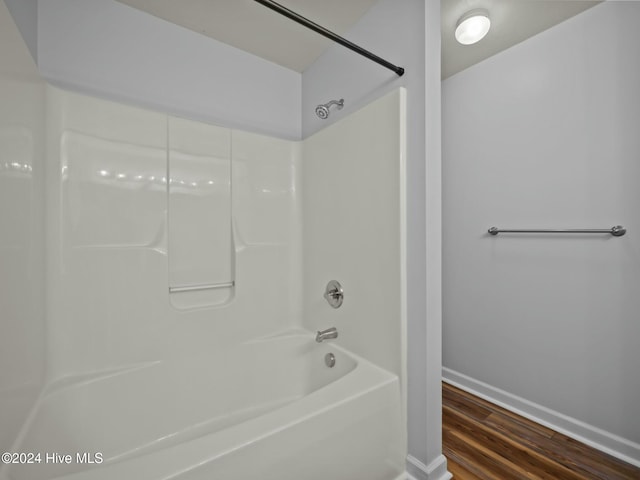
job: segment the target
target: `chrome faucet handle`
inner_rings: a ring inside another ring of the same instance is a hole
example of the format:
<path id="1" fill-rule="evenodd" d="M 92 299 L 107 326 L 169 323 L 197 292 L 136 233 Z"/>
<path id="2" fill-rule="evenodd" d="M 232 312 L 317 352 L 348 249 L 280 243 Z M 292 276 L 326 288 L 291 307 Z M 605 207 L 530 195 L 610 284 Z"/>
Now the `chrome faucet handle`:
<path id="1" fill-rule="evenodd" d="M 335 280 L 332 280 L 328 282 L 325 290 L 324 297 L 333 308 L 338 308 L 342 305 L 344 297 L 344 292 L 339 282 Z"/>

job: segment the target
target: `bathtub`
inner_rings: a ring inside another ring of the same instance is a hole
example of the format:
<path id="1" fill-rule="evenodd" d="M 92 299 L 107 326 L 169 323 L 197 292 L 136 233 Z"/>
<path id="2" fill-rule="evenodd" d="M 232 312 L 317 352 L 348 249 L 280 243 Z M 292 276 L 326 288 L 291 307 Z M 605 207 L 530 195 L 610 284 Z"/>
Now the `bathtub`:
<path id="1" fill-rule="evenodd" d="M 405 444 L 400 383 L 398 377 L 343 349 L 330 341 L 318 344 L 309 332 L 290 332 L 248 342 L 227 351 L 195 356 L 188 359 L 151 363 L 90 378 L 67 381 L 48 391 L 42 398 L 14 448 L 14 452 L 40 453 L 40 464 L 6 465 L 0 476 L 8 480 L 42 480 L 56 478 L 68 480 L 329 480 L 391 480 L 403 477 Z M 335 367 L 325 365 L 325 354 L 332 352 L 336 358 Z"/>

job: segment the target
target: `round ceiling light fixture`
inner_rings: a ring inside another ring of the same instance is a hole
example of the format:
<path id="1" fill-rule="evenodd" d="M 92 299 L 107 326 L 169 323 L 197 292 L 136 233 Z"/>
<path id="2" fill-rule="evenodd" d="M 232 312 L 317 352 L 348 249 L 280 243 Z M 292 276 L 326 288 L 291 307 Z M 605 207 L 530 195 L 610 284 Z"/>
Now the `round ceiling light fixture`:
<path id="1" fill-rule="evenodd" d="M 476 43 L 486 36 L 490 28 L 491 24 L 488 11 L 483 9 L 476 9 L 468 12 L 459 19 L 456 25 L 455 33 L 455 37 L 458 42 L 464 45 L 470 45 Z"/>

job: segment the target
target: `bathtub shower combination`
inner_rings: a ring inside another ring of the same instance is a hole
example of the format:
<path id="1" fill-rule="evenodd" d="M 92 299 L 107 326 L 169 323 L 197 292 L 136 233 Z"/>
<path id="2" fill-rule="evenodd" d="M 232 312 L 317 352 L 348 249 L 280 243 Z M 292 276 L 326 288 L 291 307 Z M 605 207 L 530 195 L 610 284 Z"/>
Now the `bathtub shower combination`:
<path id="1" fill-rule="evenodd" d="M 309 334 L 290 332 L 241 344 L 231 351 L 201 354 L 190 358 L 134 367 L 52 389 L 44 396 L 16 450 L 23 452 L 74 452 L 71 464 L 45 462 L 9 469 L 8 476 L 11 480 L 68 479 L 188 479 L 387 478 L 401 465 L 401 433 L 398 426 L 401 419 L 398 377 L 335 345 L 315 345 Z M 328 368 L 322 358 L 331 351 L 335 357 L 335 367 Z M 79 463 L 77 451 L 95 463 Z"/>
<path id="2" fill-rule="evenodd" d="M 46 259 L 46 376 L 41 394 L 16 431 L 7 451 L 40 453 L 40 463 L 2 465 L 1 480 L 223 479 L 228 480 L 391 480 L 404 477 L 406 450 L 404 170 L 405 92 L 400 88 L 299 143 L 192 121 L 46 86 L 44 92 L 46 173 L 44 178 Z M 16 179 L 3 171 L 0 180 L 8 185 Z"/>

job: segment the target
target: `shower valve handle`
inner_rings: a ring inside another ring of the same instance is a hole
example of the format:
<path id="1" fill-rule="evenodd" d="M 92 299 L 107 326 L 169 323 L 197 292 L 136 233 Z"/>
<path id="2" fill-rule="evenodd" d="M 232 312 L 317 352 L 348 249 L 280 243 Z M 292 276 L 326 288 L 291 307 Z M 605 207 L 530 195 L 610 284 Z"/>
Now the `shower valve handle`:
<path id="1" fill-rule="evenodd" d="M 331 280 L 327 285 L 325 290 L 324 297 L 333 308 L 338 308 L 342 305 L 344 297 L 344 292 L 339 282 L 335 280 Z"/>

